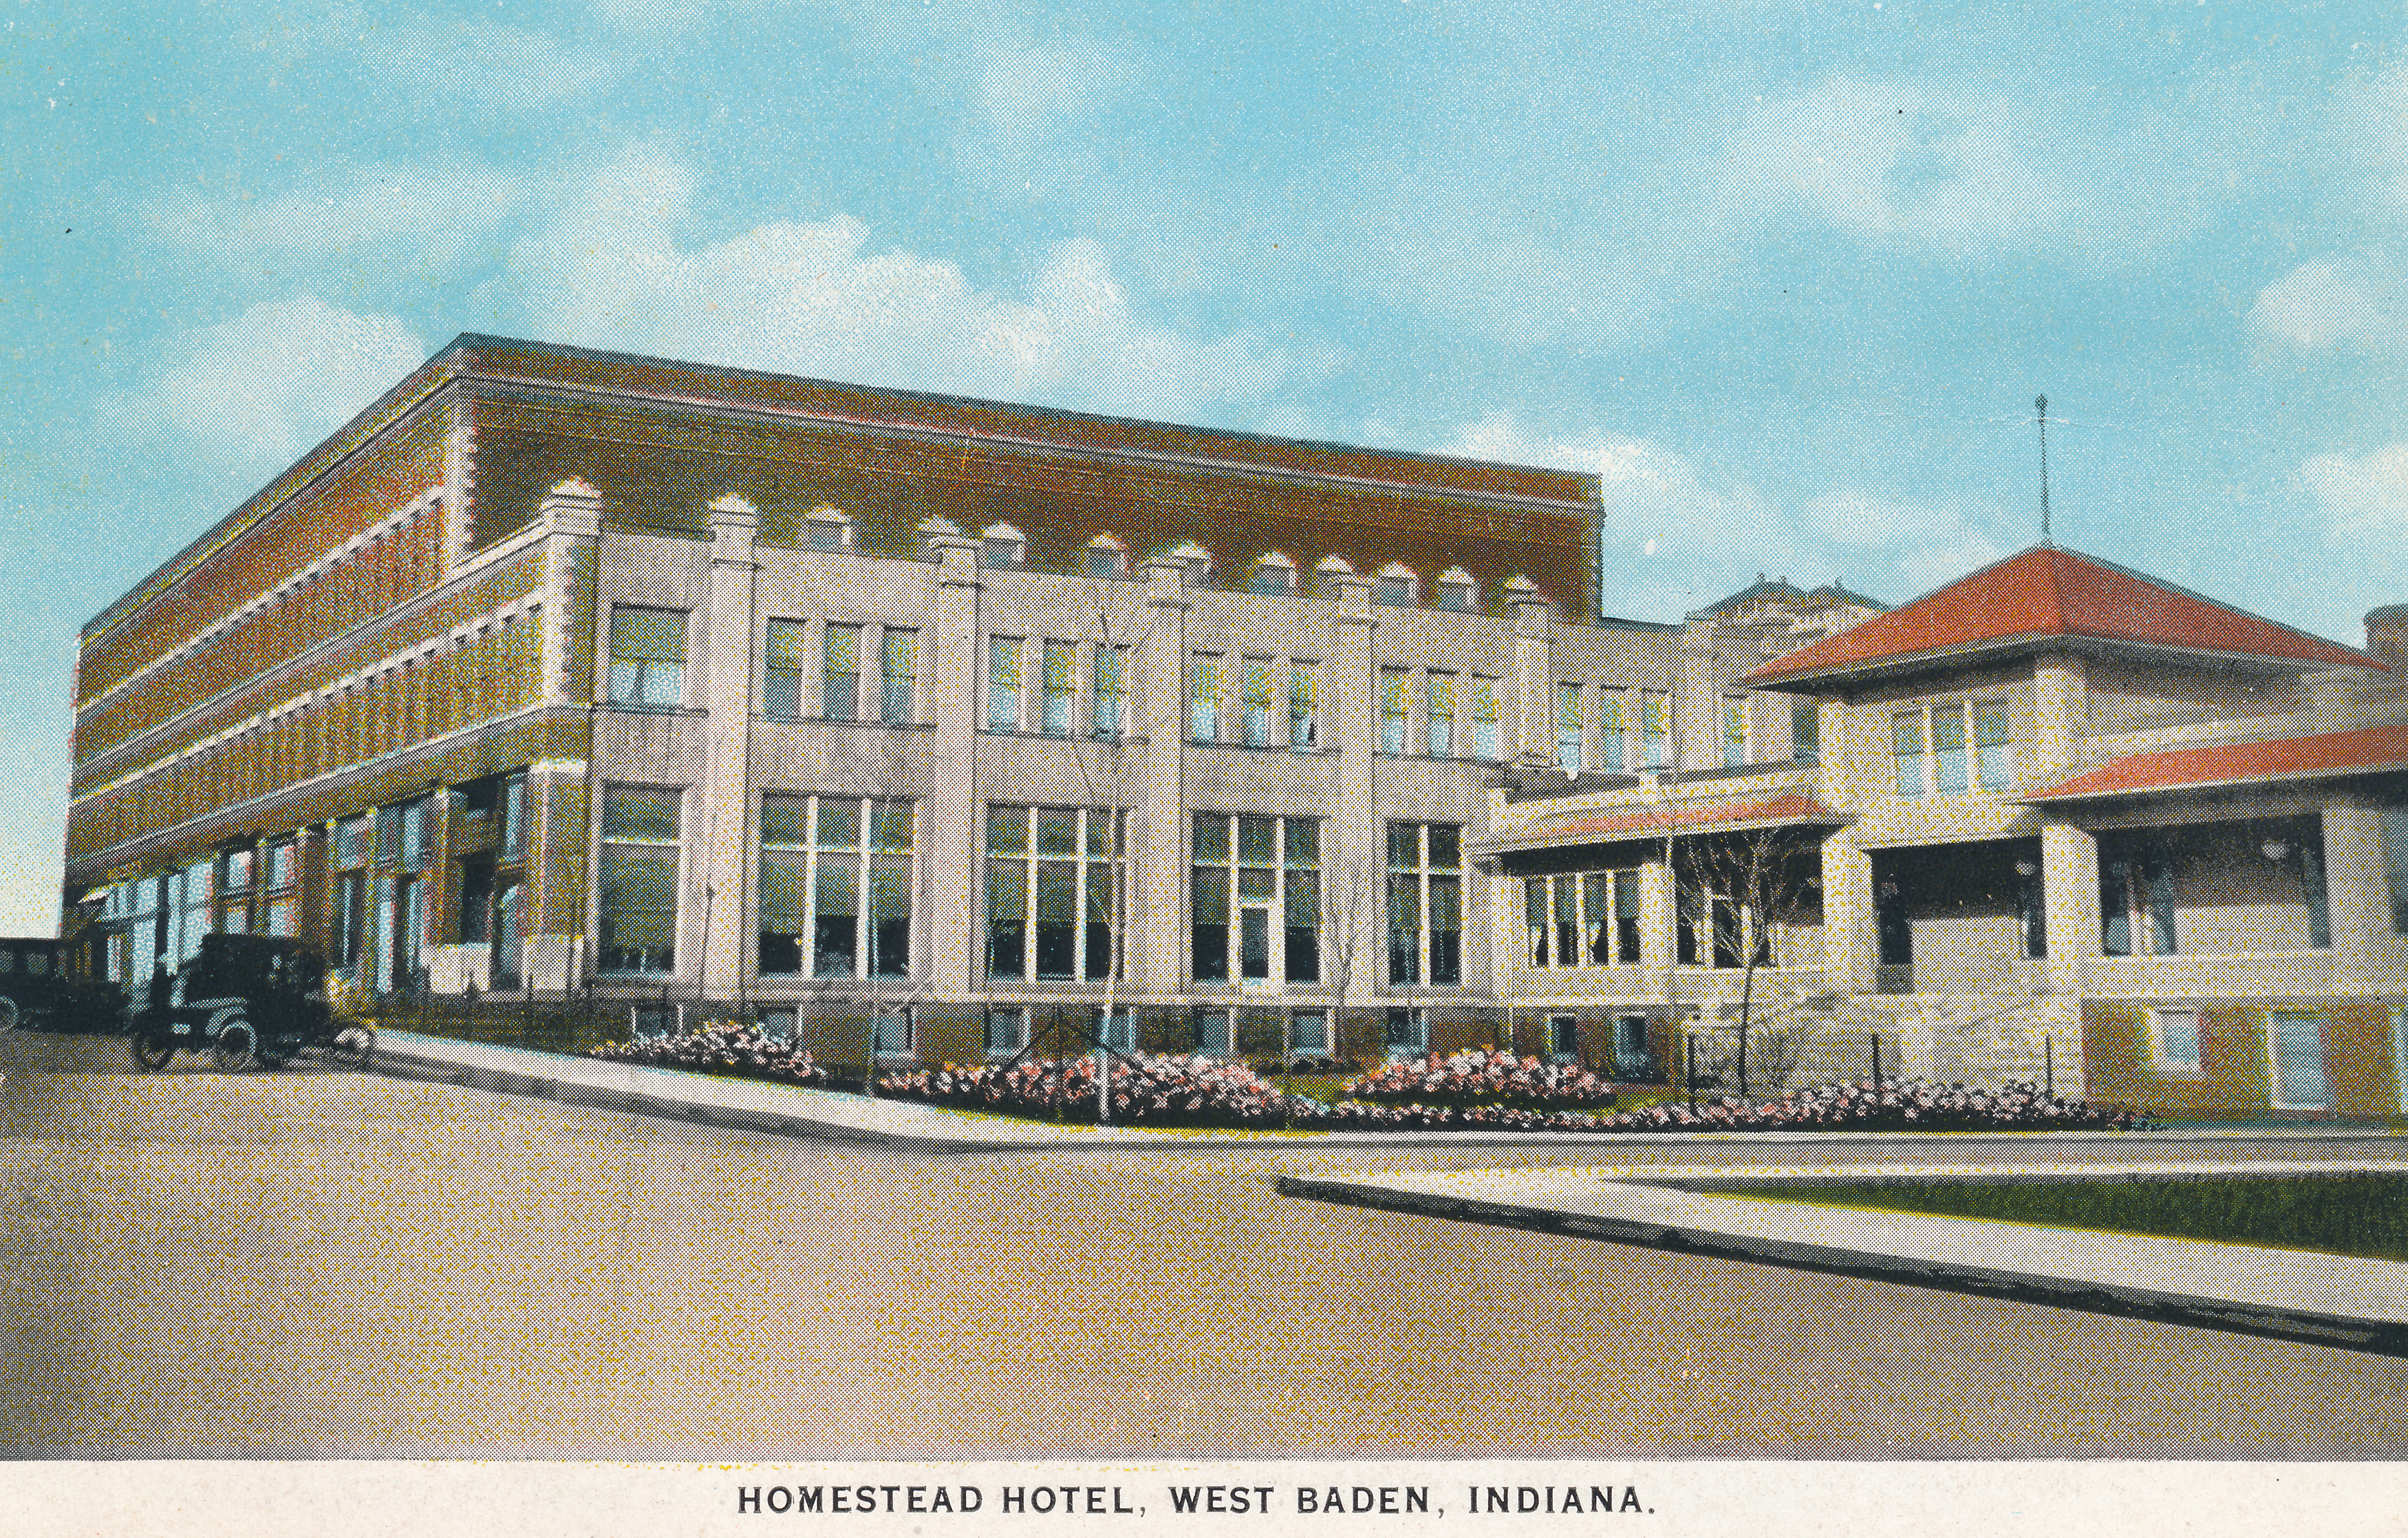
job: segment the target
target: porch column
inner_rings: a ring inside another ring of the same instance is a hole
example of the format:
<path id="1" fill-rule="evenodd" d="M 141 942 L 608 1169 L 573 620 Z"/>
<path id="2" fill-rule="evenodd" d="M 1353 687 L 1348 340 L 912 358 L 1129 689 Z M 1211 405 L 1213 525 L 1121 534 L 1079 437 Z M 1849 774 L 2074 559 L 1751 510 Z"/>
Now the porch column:
<path id="1" fill-rule="evenodd" d="M 1822 940 L 1827 987 L 1835 991 L 1870 992 L 1876 986 L 1876 967 L 1879 955 L 1870 855 L 1856 842 L 1853 830 L 1842 827 L 1824 840 L 1820 849 L 1823 893 Z"/>
<path id="2" fill-rule="evenodd" d="M 1555 763 L 1553 708 L 1553 624 L 1546 598 L 1527 578 L 1517 575 L 1504 584 L 1504 595 L 1512 618 L 1516 655 L 1514 736 L 1508 747 L 1511 759 L 1527 771 L 1547 769 Z"/>
<path id="3" fill-rule="evenodd" d="M 1675 964 L 1676 912 L 1672 869 L 1659 857 L 1640 865 L 1640 897 L 1641 960 L 1644 968 L 1660 972 L 1667 978 L 1667 990 L 1670 997 L 1671 970 Z"/>
<path id="4" fill-rule="evenodd" d="M 702 892 L 697 917 L 700 994 L 709 1000 L 734 1000 L 744 989 L 752 903 L 749 775 L 752 736 L 757 512 L 749 502 L 730 493 L 709 505 L 712 545 L 702 652 L 702 699 L 710 720 L 702 792 Z"/>
<path id="5" fill-rule="evenodd" d="M 2337 984 L 2344 992 L 2372 988 L 2372 972 L 2384 941 L 2392 933 L 2391 904 L 2383 847 L 2380 810 L 2353 797 L 2338 796 L 2326 799 L 2322 812 L 2327 892 Z"/>
<path id="6" fill-rule="evenodd" d="M 2100 953 L 2100 926 L 2098 848 L 2095 836 L 2052 815 L 2042 829 L 2043 904 L 2051 991 L 2078 996 L 2086 985 L 2089 958 Z"/>

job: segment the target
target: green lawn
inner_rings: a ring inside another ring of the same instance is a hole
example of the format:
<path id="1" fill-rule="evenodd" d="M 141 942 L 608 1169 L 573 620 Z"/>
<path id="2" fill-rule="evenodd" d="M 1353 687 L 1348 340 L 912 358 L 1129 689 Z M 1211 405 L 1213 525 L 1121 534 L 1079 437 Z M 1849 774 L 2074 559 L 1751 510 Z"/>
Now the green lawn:
<path id="1" fill-rule="evenodd" d="M 1824 1205 L 1919 1213 L 2299 1249 L 2408 1261 L 2408 1174 L 2098 1182 L 1828 1186 L 1736 1189 L 1727 1193 Z"/>

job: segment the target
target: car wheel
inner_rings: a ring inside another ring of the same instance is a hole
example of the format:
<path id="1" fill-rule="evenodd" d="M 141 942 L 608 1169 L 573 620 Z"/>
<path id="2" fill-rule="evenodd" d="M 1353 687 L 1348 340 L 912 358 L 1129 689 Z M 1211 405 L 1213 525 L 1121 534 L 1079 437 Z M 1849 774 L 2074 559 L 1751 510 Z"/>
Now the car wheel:
<path id="1" fill-rule="evenodd" d="M 325 1056 L 330 1062 L 340 1068 L 356 1070 L 366 1068 L 373 1055 L 375 1033 L 371 1028 L 354 1025 L 346 1027 L 337 1031 L 327 1046 Z"/>
<path id="2" fill-rule="evenodd" d="M 20 1024 L 21 1013 L 14 999 L 0 995 L 0 1033 L 14 1029 Z"/>
<path id="3" fill-rule="evenodd" d="M 172 1039 L 136 1034 L 130 1040 L 132 1060 L 137 1069 L 147 1071 L 156 1071 L 165 1069 L 176 1050 Z"/>
<path id="4" fill-rule="evenodd" d="M 227 1025 L 219 1031 L 212 1044 L 212 1054 L 215 1064 L 222 1071 L 233 1073 L 248 1071 L 259 1062 L 258 1040 L 254 1029 L 247 1021 L 236 1021 Z"/>

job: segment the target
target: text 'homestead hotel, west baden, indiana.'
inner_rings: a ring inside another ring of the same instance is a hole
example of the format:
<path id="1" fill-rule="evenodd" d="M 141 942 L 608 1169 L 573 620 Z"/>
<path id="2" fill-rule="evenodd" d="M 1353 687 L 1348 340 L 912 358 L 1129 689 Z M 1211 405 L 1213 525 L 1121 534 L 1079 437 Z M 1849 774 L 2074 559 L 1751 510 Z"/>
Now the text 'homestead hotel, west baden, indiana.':
<path id="1" fill-rule="evenodd" d="M 216 930 L 298 935 L 366 993 L 592 999 L 637 1022 L 740 1015 L 806 1036 L 825 1060 L 964 1061 L 1016 1052 L 1067 1018 L 1130 1048 L 1356 1059 L 1503 1042 L 1635 1082 L 1664 1077 L 1689 1032 L 1725 1056 L 1746 997 L 1759 1087 L 1864 1071 L 1877 1033 L 1886 1069 L 1972 1083 L 2028 1077 L 2137 1108 L 2399 1115 L 2408 1070 L 2408 610 L 2376 610 L 2359 652 L 2066 550 L 2040 545 L 1893 611 L 1845 591 L 1764 581 L 1675 625 L 1603 617 L 1597 480 L 1570 473 L 1140 423 L 466 336 L 84 627 L 79 664 L 63 927 L 85 965 L 141 992 Z"/>

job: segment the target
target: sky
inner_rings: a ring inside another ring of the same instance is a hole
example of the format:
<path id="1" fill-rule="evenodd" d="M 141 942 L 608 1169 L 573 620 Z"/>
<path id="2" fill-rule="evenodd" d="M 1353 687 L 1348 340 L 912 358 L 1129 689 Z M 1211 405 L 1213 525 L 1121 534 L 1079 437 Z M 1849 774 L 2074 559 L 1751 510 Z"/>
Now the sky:
<path id="1" fill-rule="evenodd" d="M 2378 6 L 1770 4 L 1449 3 L 994 5 L 982 0 L 598 0 L 591 5 L 0 4 L 0 553 L 14 598 L 0 623 L 0 933 L 50 934 L 57 906 L 79 627 L 458 333 L 478 332 L 1197 424 L 1576 467 L 1601 475 L 1606 611 L 1668 621 L 1769 573 L 1902 601 L 2038 539 L 2037 395 L 2049 396 L 2049 494 L 2057 540 L 2345 642 L 2372 606 L 2408 599 L 2408 23 Z"/>

